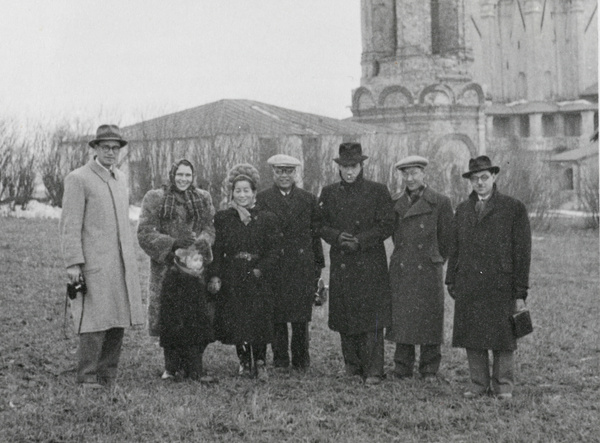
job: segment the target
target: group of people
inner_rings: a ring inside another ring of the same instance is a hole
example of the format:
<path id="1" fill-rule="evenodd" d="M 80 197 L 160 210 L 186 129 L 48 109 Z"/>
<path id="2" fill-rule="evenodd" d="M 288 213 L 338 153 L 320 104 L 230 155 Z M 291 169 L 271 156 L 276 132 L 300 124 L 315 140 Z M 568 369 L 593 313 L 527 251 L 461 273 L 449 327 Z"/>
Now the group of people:
<path id="1" fill-rule="evenodd" d="M 248 164 L 235 165 L 228 173 L 230 208 L 215 212 L 209 193 L 195 186 L 195 165 L 184 159 L 173 163 L 167 184 L 145 195 L 137 231 L 140 246 L 150 257 L 148 320 L 150 335 L 159 337 L 166 361 L 162 379 L 190 378 L 206 382 L 215 381 L 203 368 L 202 357 L 207 345 L 216 340 L 236 346 L 240 375 L 267 380 L 267 346 L 271 345 L 275 370 L 306 370 L 310 365 L 309 330 L 315 291 L 325 263 L 321 239 L 330 244 L 329 328 L 339 333 L 346 375 L 363 377 L 365 384 L 376 385 L 384 378 L 384 338 L 395 343 L 393 378 L 412 378 L 419 346 L 418 372 L 423 379 L 435 379 L 440 368 L 443 330 L 445 284 L 455 303 L 452 345 L 466 349 L 471 382 L 463 396 L 471 398 L 490 393 L 503 400 L 512 398 L 516 341 L 510 319 L 527 297 L 531 247 L 531 235 L 526 208 L 521 202 L 498 192 L 495 183 L 499 170 L 486 155 L 471 159 L 463 178 L 470 180 L 474 192 L 453 211 L 450 199 L 427 186 L 427 158 L 412 155 L 396 163 L 406 189 L 393 200 L 386 186 L 363 177 L 364 154 L 359 143 L 341 143 L 336 159 L 340 180 L 323 188 L 319 198 L 295 185 L 299 159 L 281 153 L 267 160 L 273 171 L 273 186 L 258 193 L 260 177 L 256 168 Z M 132 236 L 127 222 L 127 183 L 115 165 L 121 148 L 127 144 L 115 125 L 102 125 L 89 145 L 95 152 L 89 163 L 66 176 L 60 231 L 69 281 L 85 281 L 88 290 L 71 301 L 71 308 L 80 339 L 77 381 L 87 388 L 99 388 L 114 381 L 125 327 L 143 323 Z M 388 265 L 384 241 L 392 236 L 394 248 Z M 489 350 L 493 357 L 491 374 Z"/>

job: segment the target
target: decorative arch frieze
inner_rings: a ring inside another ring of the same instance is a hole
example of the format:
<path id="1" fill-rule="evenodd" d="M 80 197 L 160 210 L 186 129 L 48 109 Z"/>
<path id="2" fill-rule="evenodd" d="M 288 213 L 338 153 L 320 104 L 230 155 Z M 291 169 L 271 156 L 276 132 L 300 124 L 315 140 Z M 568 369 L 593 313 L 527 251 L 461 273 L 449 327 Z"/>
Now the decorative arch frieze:
<path id="1" fill-rule="evenodd" d="M 355 110 L 363 110 L 377 107 L 375 101 L 371 92 L 368 88 L 364 87 L 359 87 L 355 92 L 353 97 L 352 104 L 352 108 Z"/>
<path id="2" fill-rule="evenodd" d="M 439 83 L 440 84 L 433 84 L 426 87 L 420 92 L 418 99 L 418 104 L 425 104 L 425 99 L 428 94 L 435 92 L 444 94 L 448 98 L 449 104 L 455 104 L 455 95 L 453 90 L 447 85 Z"/>
<path id="3" fill-rule="evenodd" d="M 477 95 L 477 104 L 482 106 L 485 102 L 485 98 L 484 94 L 483 89 L 478 83 L 469 83 L 462 88 L 457 98 L 457 102 L 463 104 L 471 104 L 466 102 L 465 98 L 465 94 L 466 94 L 472 91 Z"/>
<path id="4" fill-rule="evenodd" d="M 399 85 L 392 85 L 383 89 L 379 95 L 378 102 L 379 107 L 391 107 L 386 105 L 386 99 L 392 96 L 397 94 L 403 96 L 406 105 L 412 105 L 414 102 L 414 98 L 411 92 L 406 87 Z"/>

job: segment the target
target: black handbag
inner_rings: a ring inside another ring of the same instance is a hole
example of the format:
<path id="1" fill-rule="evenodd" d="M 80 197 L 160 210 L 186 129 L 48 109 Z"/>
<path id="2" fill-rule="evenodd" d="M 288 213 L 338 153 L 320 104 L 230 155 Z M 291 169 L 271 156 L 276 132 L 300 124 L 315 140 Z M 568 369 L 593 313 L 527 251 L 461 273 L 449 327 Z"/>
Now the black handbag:
<path id="1" fill-rule="evenodd" d="M 511 317 L 511 321 L 513 329 L 513 334 L 517 339 L 525 336 L 529 334 L 533 331 L 533 327 L 530 312 L 530 311 L 526 308 L 515 313 Z"/>

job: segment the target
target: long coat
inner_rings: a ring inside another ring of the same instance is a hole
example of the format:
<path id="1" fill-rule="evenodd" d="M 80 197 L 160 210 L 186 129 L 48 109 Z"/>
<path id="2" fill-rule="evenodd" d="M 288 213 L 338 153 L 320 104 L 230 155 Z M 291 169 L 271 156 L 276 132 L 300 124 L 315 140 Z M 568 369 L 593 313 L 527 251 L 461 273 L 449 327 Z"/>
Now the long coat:
<path id="1" fill-rule="evenodd" d="M 251 221 L 247 226 L 242 222 L 236 210 L 232 208 L 217 212 L 215 217 L 216 239 L 213 250 L 214 260 L 209 270 L 209 276 L 217 276 L 222 280 L 222 286 L 217 301 L 215 326 L 217 339 L 226 344 L 265 344 L 271 342 L 273 334 L 273 319 L 274 297 L 272 286 L 272 280 L 280 255 L 280 232 L 274 215 L 267 211 L 251 210 Z M 250 254 L 250 259 L 238 257 L 240 253 Z M 252 269 L 259 269 L 262 275 L 257 278 Z"/>
<path id="2" fill-rule="evenodd" d="M 384 240 L 392 234 L 394 222 L 393 202 L 385 185 L 363 179 L 361 175 L 355 182 L 349 185 L 343 181 L 324 187 L 319 200 L 323 219 L 322 238 L 331 245 L 330 254 L 330 275 L 329 328 L 342 334 L 355 335 L 388 327 L 390 323 L 390 291 L 388 271 Z M 338 244 L 337 240 L 342 231 L 357 236 L 360 246 L 357 252 L 345 252 Z"/>
<path id="3" fill-rule="evenodd" d="M 177 238 L 191 231 L 196 234 L 197 243 L 205 242 L 212 246 L 215 238 L 215 230 L 213 224 L 213 219 L 215 212 L 211 197 L 207 191 L 196 189 L 201 198 L 198 210 L 201 215 L 199 220 L 190 220 L 183 203 L 176 200 L 175 213 L 172 219 L 161 218 L 160 214 L 165 198 L 165 192 L 162 188 L 148 191 L 144 197 L 137 230 L 137 235 L 140 246 L 150 257 L 149 295 L 148 306 L 148 327 L 150 336 L 158 336 L 160 332 L 159 324 L 160 312 L 160 297 L 162 285 L 168 268 L 173 262 L 172 247 Z"/>
<path id="4" fill-rule="evenodd" d="M 420 198 L 411 207 L 408 195 L 404 192 L 395 203 L 396 223 L 393 237 L 395 246 L 390 263 L 390 278 L 392 290 L 392 327 L 386 331 L 386 338 L 397 343 L 412 344 L 441 344 L 443 339 L 444 293 L 443 265 L 447 257 L 452 233 L 453 213 L 449 198 L 426 187 Z"/>
<path id="5" fill-rule="evenodd" d="M 281 231 L 281 259 L 278 263 L 278 268 L 274 277 L 275 306 L 274 323 L 301 322 L 307 322 L 311 320 L 317 276 L 324 266 L 324 258 L 320 235 L 321 219 L 316 197 L 310 193 L 294 186 L 288 195 L 284 196 L 277 187 L 274 186 L 257 194 L 257 204 L 262 208 L 273 213 L 277 218 Z"/>
<path id="6" fill-rule="evenodd" d="M 63 255 L 66 267 L 81 264 L 88 291 L 84 297 L 79 296 L 71 302 L 71 311 L 76 329 L 81 333 L 102 331 L 117 327 L 126 327 L 143 324 L 144 319 L 137 263 L 128 214 L 129 203 L 127 179 L 116 167 L 112 174 L 93 159 L 85 165 L 69 173 L 65 179 L 65 186 L 62 213 L 59 225 Z"/>
<path id="7" fill-rule="evenodd" d="M 477 194 L 473 192 L 466 201 L 458 205 L 455 217 L 455 230 L 445 283 L 454 285 L 455 307 L 453 338 L 453 346 L 477 349 L 508 350 L 516 350 L 516 341 L 513 335 L 510 318 L 515 309 L 517 290 L 526 290 L 528 286 L 531 252 L 531 234 L 529 220 L 525 206 L 520 201 L 500 193 L 494 190 L 479 219 L 475 211 L 475 204 L 478 198 Z"/>

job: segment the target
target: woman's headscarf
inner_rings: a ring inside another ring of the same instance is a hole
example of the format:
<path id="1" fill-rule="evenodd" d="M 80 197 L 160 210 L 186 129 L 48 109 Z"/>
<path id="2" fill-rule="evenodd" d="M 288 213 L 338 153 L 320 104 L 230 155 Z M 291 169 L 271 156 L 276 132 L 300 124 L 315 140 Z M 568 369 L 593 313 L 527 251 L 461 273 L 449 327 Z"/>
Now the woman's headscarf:
<path id="1" fill-rule="evenodd" d="M 177 199 L 183 199 L 188 216 L 195 221 L 201 218 L 200 210 L 202 206 L 202 199 L 200 195 L 193 184 L 195 177 L 195 171 L 191 162 L 186 159 L 181 159 L 172 164 L 169 174 L 169 185 L 162 186 L 165 191 L 165 198 L 161 212 L 162 219 L 172 219 L 176 213 L 175 208 Z M 177 188 L 175 181 L 175 177 L 178 169 L 182 164 L 190 167 L 192 171 L 192 182 L 188 188 L 184 191 Z"/>

